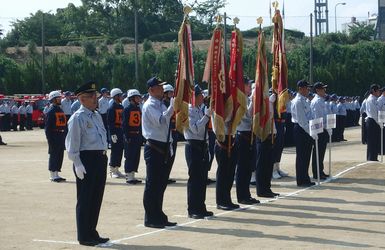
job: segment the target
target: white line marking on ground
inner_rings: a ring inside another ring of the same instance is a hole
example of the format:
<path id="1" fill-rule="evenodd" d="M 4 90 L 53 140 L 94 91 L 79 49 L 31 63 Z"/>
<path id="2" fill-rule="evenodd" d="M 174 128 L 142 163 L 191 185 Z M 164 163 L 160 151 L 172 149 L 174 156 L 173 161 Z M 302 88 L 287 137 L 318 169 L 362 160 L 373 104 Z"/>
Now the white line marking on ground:
<path id="1" fill-rule="evenodd" d="M 115 240 L 111 240 L 109 244 L 101 244 L 97 246 L 108 246 L 130 240 L 158 233 L 175 228 L 180 226 L 184 226 L 192 224 L 205 220 L 210 220 L 210 217 L 206 217 L 208 218 L 202 219 L 192 220 L 182 224 L 178 224 L 177 226 L 171 227 L 167 227 L 163 229 L 156 230 L 145 233 L 119 239 Z M 342 176 L 346 173 L 351 171 L 362 166 L 370 164 L 375 162 L 365 162 L 356 165 L 344 170 L 336 175 L 321 182 L 321 185 L 325 184 L 337 179 Z M 304 188 L 291 193 L 287 193 L 277 198 L 267 199 L 263 199 L 260 204 L 263 204 L 275 201 L 276 200 L 294 196 L 311 188 L 317 187 L 318 185 Z M 218 213 L 213 216 L 214 218 L 220 216 L 235 212 L 240 210 L 257 209 L 258 204 L 245 206 L 235 210 L 226 211 Z M 33 242 L 41 242 L 63 244 L 72 244 L 70 245 L 78 244 L 78 242 L 68 241 L 44 240 L 34 239 Z M 174 215 L 177 217 L 186 217 L 179 215 Z M 143 224 L 140 224 L 136 227 L 143 226 Z M 214 206 L 206 206 L 209 207 L 216 207 Z"/>

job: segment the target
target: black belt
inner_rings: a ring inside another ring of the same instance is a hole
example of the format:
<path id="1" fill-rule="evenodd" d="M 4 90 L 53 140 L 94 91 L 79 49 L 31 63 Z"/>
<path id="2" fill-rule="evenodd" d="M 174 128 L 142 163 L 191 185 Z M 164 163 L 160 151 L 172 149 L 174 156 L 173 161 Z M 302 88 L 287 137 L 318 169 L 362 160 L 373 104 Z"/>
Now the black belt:
<path id="1" fill-rule="evenodd" d="M 163 155 L 165 155 L 167 151 L 167 143 L 154 140 L 150 139 L 149 138 L 146 142 L 147 145 L 159 153 Z"/>
<path id="2" fill-rule="evenodd" d="M 107 153 L 107 151 L 105 150 L 84 150 L 79 152 L 82 153 L 93 154 L 98 155 L 106 155 Z"/>

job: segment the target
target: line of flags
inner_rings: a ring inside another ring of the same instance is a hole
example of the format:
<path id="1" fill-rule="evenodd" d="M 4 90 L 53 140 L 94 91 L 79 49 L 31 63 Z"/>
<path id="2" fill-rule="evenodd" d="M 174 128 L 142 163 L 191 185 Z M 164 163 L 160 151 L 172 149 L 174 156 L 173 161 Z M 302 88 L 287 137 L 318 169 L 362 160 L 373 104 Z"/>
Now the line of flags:
<path id="1" fill-rule="evenodd" d="M 230 48 L 230 64 L 228 69 L 226 65 L 223 31 L 219 24 L 214 29 L 208 51 L 204 74 L 202 81 L 207 81 L 210 95 L 210 106 L 213 112 L 212 119 L 212 125 L 218 141 L 222 142 L 226 141 L 226 135 L 230 135 L 235 133 L 236 128 L 247 110 L 247 97 L 245 93 L 242 59 L 243 45 L 243 39 L 240 31 L 236 26 L 232 32 Z M 188 127 L 188 104 L 194 102 L 194 76 L 192 50 L 191 28 L 186 14 L 181 26 L 178 39 L 179 49 L 179 56 L 176 83 L 175 99 L 176 129 L 181 132 Z M 272 131 L 273 121 L 270 116 L 269 101 L 268 68 L 266 54 L 265 38 L 261 27 L 258 34 L 258 45 L 256 67 L 255 86 L 252 93 L 253 106 L 252 110 L 253 120 L 252 129 L 253 133 L 264 141 Z M 282 18 L 275 2 L 275 13 L 272 19 L 274 26 L 272 49 L 273 58 L 272 71 L 272 88 L 277 96 L 276 104 L 278 116 L 285 111 L 286 103 L 288 99 L 287 68 Z"/>

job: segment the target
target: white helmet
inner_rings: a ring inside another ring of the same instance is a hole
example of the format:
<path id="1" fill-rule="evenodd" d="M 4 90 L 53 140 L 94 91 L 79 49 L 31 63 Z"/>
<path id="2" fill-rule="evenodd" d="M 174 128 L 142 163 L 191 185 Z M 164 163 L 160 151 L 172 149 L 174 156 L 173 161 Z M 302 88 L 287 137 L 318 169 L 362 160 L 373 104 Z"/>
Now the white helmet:
<path id="1" fill-rule="evenodd" d="M 130 89 L 128 92 L 127 97 L 129 98 L 135 96 L 141 96 L 140 92 L 136 89 Z"/>
<path id="2" fill-rule="evenodd" d="M 164 86 L 163 84 L 163 91 L 165 92 L 174 91 L 174 90 L 173 86 L 169 84 L 165 84 Z"/>
<path id="3" fill-rule="evenodd" d="M 119 94 L 123 94 L 122 90 L 118 88 L 114 88 L 110 91 L 110 95 L 113 99 L 113 97 Z"/>
<path id="4" fill-rule="evenodd" d="M 55 98 L 57 97 L 61 97 L 61 93 L 58 91 L 52 91 L 49 93 L 48 100 L 51 101 Z"/>

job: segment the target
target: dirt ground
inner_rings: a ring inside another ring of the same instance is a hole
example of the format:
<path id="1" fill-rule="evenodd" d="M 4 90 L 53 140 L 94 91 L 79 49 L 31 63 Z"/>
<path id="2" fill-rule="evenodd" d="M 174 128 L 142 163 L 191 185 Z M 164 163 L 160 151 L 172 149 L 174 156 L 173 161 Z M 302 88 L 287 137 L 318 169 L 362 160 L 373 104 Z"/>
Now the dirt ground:
<path id="1" fill-rule="evenodd" d="M 254 249 L 338 249 L 342 248 L 377 249 L 385 249 L 385 166 L 380 163 L 366 162 L 366 146 L 360 143 L 360 127 L 345 130 L 347 142 L 333 144 L 332 153 L 332 172 L 335 177 L 324 182 L 319 186 L 303 189 L 295 186 L 295 148 L 285 149 L 282 160 L 282 168 L 290 173 L 290 177 L 273 182 L 273 191 L 283 194 L 279 199 L 261 199 L 262 203 L 254 206 L 242 206 L 238 211 L 227 211 L 217 210 L 215 206 L 215 185 L 208 186 L 206 203 L 216 216 L 205 220 L 195 220 L 187 218 L 186 195 L 187 168 L 184 157 L 184 143 L 179 143 L 176 161 L 170 177 L 177 179 L 177 184 L 169 185 L 165 193 L 164 209 L 170 220 L 178 222 L 178 226 L 170 229 L 155 230 L 143 226 L 143 209 L 142 200 L 144 185 L 127 185 L 123 179 L 112 179 L 108 177 L 97 231 L 103 236 L 111 238 L 112 243 L 100 247 L 115 249 Z M 71 169 L 71 164 L 65 154 L 62 176 L 67 178 L 67 183 L 53 183 L 49 181 L 47 146 L 43 130 L 36 129 L 32 131 L 0 133 L 9 146 L 0 146 L 0 249 L 83 249 L 87 248 L 77 244 L 75 218 L 75 179 Z M 144 178 L 145 172 L 143 156 L 139 168 L 139 177 Z M 216 162 L 209 174 L 211 178 L 215 178 Z M 232 191 L 233 202 L 236 202 L 235 185 Z M 328 153 L 324 165 L 328 167 Z M 250 186 L 254 196 L 256 187 Z"/>

